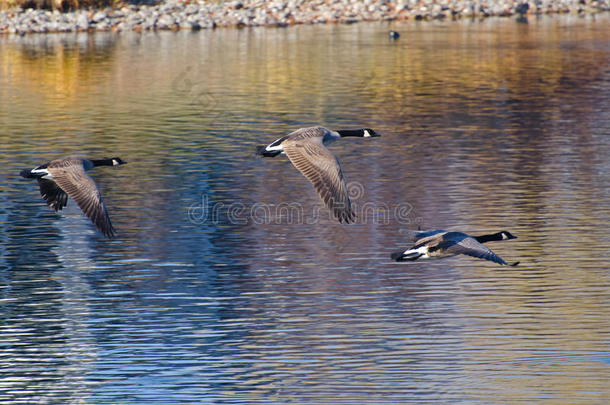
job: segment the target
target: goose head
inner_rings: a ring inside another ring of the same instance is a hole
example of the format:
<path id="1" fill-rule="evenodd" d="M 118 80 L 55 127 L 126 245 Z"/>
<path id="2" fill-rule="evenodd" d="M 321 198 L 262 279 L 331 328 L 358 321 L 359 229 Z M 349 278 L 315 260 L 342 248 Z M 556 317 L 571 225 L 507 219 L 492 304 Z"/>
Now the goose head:
<path id="1" fill-rule="evenodd" d="M 338 130 L 337 133 L 338 133 L 340 137 L 379 137 L 380 135 L 370 128 L 361 128 L 363 129 L 347 130 Z"/>
<path id="2" fill-rule="evenodd" d="M 506 240 L 514 239 L 518 238 L 509 232 L 507 231 L 502 231 L 498 233 L 501 235 L 503 241 L 504 240 Z"/>
<path id="3" fill-rule="evenodd" d="M 362 130 L 363 132 L 362 136 L 365 137 L 377 137 L 382 136 L 373 130 L 369 128 L 365 128 Z"/>
<path id="4" fill-rule="evenodd" d="M 122 164 L 126 164 L 128 162 L 123 161 L 121 158 L 117 157 L 112 157 L 114 158 L 110 158 L 113 166 L 117 166 Z"/>

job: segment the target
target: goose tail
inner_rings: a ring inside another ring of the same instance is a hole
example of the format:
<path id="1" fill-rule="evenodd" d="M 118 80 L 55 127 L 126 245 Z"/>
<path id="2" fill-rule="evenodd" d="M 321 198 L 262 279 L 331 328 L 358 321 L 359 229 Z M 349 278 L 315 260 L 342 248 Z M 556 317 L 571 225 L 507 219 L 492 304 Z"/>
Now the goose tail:
<path id="1" fill-rule="evenodd" d="M 266 157 L 272 157 L 276 156 L 281 153 L 281 150 L 270 151 L 265 148 L 268 148 L 264 145 L 258 145 L 256 149 L 256 153 L 259 155 Z"/>
<path id="2" fill-rule="evenodd" d="M 32 169 L 24 169 L 20 171 L 20 175 L 25 178 L 36 178 L 39 176 L 34 175 L 31 170 Z"/>
<path id="3" fill-rule="evenodd" d="M 416 250 L 408 249 L 410 250 L 395 252 L 391 254 L 391 259 L 398 262 L 407 261 L 412 261 L 416 260 L 422 256 L 422 253 Z"/>

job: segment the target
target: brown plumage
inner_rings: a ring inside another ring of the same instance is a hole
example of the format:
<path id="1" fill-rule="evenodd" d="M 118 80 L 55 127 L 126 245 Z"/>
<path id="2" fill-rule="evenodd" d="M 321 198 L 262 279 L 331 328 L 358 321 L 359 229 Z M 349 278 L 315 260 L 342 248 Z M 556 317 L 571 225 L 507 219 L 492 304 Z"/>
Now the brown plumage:
<path id="1" fill-rule="evenodd" d="M 68 158 L 53 160 L 32 170 L 22 170 L 21 175 L 27 178 L 36 178 L 39 182 L 41 197 L 46 200 L 47 205 L 57 212 L 67 205 L 68 196 L 74 200 L 83 212 L 104 235 L 112 238 L 116 233 L 112 224 L 98 188 L 92 178 L 86 174 L 87 170 L 97 166 L 107 165 L 111 166 L 127 163 L 118 158 L 91 160 L 75 157 Z"/>
<path id="2" fill-rule="evenodd" d="M 259 146 L 258 153 L 263 156 L 272 157 L 284 152 L 296 168 L 310 181 L 325 204 L 339 221 L 347 223 L 353 222 L 356 216 L 352 208 L 344 178 L 338 160 L 325 146 L 335 140 L 347 136 L 373 137 L 380 136 L 371 129 L 346 130 L 332 131 L 323 127 L 310 127 L 297 130 L 279 139 L 267 146 Z"/>
<path id="3" fill-rule="evenodd" d="M 412 261 L 420 259 L 428 259 L 449 257 L 462 254 L 477 258 L 488 260 L 503 265 L 507 264 L 504 260 L 483 244 L 490 241 L 494 241 L 516 239 L 516 237 L 507 231 L 503 231 L 493 234 L 478 236 L 473 236 L 460 232 L 450 232 L 443 230 L 433 230 L 422 232 L 412 232 L 409 238 L 414 244 L 408 249 L 392 253 L 391 258 L 397 261 Z"/>
<path id="4" fill-rule="evenodd" d="M 312 183 L 315 189 L 325 204 L 339 221 L 348 223 L 353 221 L 355 217 L 350 201 L 348 192 L 341 169 L 338 161 L 322 143 L 321 138 L 312 138 L 306 141 L 297 140 L 284 142 L 284 150 L 286 154 L 295 167 Z"/>

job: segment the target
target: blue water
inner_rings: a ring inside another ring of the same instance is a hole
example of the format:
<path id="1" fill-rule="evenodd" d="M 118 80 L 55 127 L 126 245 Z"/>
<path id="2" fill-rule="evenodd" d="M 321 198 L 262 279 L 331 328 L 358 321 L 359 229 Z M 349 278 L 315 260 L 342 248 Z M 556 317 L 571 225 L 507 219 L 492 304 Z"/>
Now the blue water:
<path id="1" fill-rule="evenodd" d="M 508 18 L 479 21 L 380 23 L 145 34 L 39 35 L 0 38 L 0 136 L 4 153 L 0 157 L 0 403 L 166 404 L 171 403 L 604 403 L 609 397 L 609 260 L 610 52 L 608 15 L 564 16 L 532 18 L 526 26 Z M 382 138 L 347 139 L 330 146 L 341 163 L 360 220 L 344 225 L 331 218 L 308 181 L 283 157 L 264 159 L 254 156 L 254 148 L 300 127 L 319 124 L 334 128 L 373 127 Z M 119 156 L 129 164 L 92 170 L 119 236 L 111 241 L 99 234 L 72 201 L 60 215 L 46 208 L 35 183 L 18 177 L 19 170 L 72 154 L 90 157 Z M 390 261 L 389 253 L 408 246 L 407 229 L 453 229 L 480 235 L 507 229 L 519 239 L 489 244 L 504 260 L 522 262 L 510 268 L 463 256 L 444 260 L 401 264 Z M 402 32 L 399 41 L 387 41 L 389 28 Z"/>

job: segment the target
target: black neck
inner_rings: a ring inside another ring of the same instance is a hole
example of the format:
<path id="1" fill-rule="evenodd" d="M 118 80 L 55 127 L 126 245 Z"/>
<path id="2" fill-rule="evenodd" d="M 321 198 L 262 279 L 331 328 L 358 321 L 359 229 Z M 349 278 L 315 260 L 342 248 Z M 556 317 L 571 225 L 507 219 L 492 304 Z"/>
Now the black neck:
<path id="1" fill-rule="evenodd" d="M 355 130 L 338 130 L 337 133 L 342 137 L 350 137 L 348 136 L 357 137 L 363 137 L 364 135 L 364 130 L 362 129 L 357 129 Z"/>
<path id="2" fill-rule="evenodd" d="M 483 243 L 491 241 L 494 241 L 503 240 L 502 232 L 497 232 L 499 233 L 484 235 L 480 236 L 476 236 L 475 238 L 478 242 Z"/>
<path id="3" fill-rule="evenodd" d="M 114 166 L 113 159 L 101 159 L 99 160 L 90 160 L 94 167 L 101 166 Z"/>

